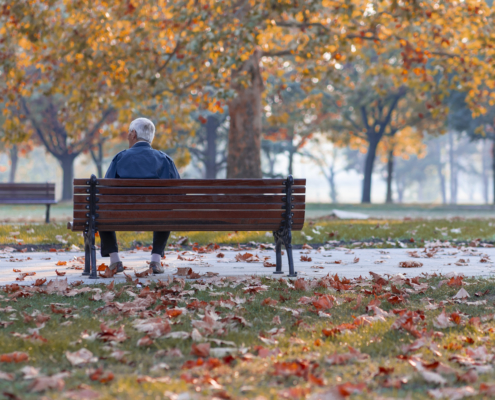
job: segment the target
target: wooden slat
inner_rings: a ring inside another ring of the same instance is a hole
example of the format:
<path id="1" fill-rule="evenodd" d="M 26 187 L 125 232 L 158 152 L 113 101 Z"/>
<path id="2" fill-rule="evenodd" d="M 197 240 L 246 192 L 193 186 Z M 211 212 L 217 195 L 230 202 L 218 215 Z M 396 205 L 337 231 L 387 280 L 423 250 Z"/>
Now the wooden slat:
<path id="1" fill-rule="evenodd" d="M 272 211 L 267 211 L 255 210 L 241 211 L 237 210 L 233 211 L 225 210 L 205 210 L 197 211 L 185 210 L 163 211 L 141 211 L 137 210 L 117 211 L 99 211 L 97 221 L 104 219 L 134 220 L 148 219 L 185 220 L 203 221 L 231 218 L 235 219 L 242 218 L 250 218 L 283 219 L 282 213 L 286 212 L 282 210 Z M 74 218 L 86 218 L 87 211 L 74 211 Z M 294 219 L 300 218 L 304 218 L 304 211 L 292 211 Z"/>
<path id="2" fill-rule="evenodd" d="M 224 187 L 180 187 L 172 188 L 150 187 L 141 187 L 137 188 L 127 187 L 98 187 L 98 194 L 124 195 L 129 194 L 143 195 L 148 194 L 166 194 L 173 195 L 177 194 L 181 195 L 188 194 L 247 194 L 284 193 L 284 187 L 263 187 L 259 188 L 253 187 L 232 187 L 228 188 Z M 87 194 L 87 189 L 82 187 L 78 187 L 73 189 L 75 194 Z M 292 189 L 294 193 L 305 193 L 305 187 L 297 187 Z"/>
<path id="3" fill-rule="evenodd" d="M 183 232 L 202 231 L 210 231 L 208 232 L 217 231 L 225 232 L 242 231 L 272 231 L 280 229 L 278 225 L 236 225 L 235 228 L 224 226 L 226 225 L 193 226 L 193 225 L 186 227 L 182 225 L 102 225 L 98 227 L 98 231 L 124 231 L 128 232 L 143 231 L 179 231 Z M 84 225 L 73 225 L 72 230 L 75 231 L 84 231 L 85 227 Z M 292 231 L 299 231 L 303 229 L 303 224 L 293 225 Z"/>
<path id="4" fill-rule="evenodd" d="M 214 226 L 216 225 L 204 226 L 190 226 L 186 228 L 182 225 L 106 225 L 98 229 L 98 231 L 123 231 L 127 232 L 142 231 L 176 231 L 188 232 L 197 231 L 205 231 L 209 232 L 216 231 L 222 232 L 245 231 L 271 231 L 278 230 L 280 226 L 274 225 L 236 225 L 235 229 L 222 225 Z M 84 231 L 85 227 L 80 225 L 76 225 L 71 229 L 74 231 Z M 294 226 L 291 230 L 297 231 L 302 229 L 302 225 L 300 226 Z"/>
<path id="5" fill-rule="evenodd" d="M 268 194 L 270 195 L 176 195 L 172 196 L 168 195 L 106 195 L 98 196 L 98 204 L 105 203 L 175 203 L 179 202 L 186 203 L 263 203 L 261 204 L 272 203 L 283 204 L 283 194 L 277 195 Z M 87 204 L 87 194 L 83 195 L 74 195 L 74 202 Z M 305 203 L 305 195 L 292 195 L 294 202 Z"/>
<path id="6" fill-rule="evenodd" d="M 279 202 L 281 203 L 103 203 L 99 202 L 98 204 L 99 210 L 278 210 L 283 211 L 282 206 L 285 203 Z M 74 210 L 87 210 L 88 202 L 82 203 L 74 203 Z M 293 203 L 294 207 L 293 210 L 305 210 L 305 203 Z"/>
<path id="7" fill-rule="evenodd" d="M 127 220 L 113 219 L 97 219 L 96 223 L 98 227 L 105 225 L 133 225 L 137 226 L 142 225 L 169 225 L 182 226 L 182 229 L 189 229 L 189 226 L 193 225 L 195 226 L 224 225 L 232 230 L 238 230 L 234 227 L 238 225 L 272 225 L 274 224 L 280 226 L 283 218 L 278 219 L 258 218 L 252 217 L 254 218 L 222 218 L 203 220 L 171 219 L 161 220 L 156 218 L 152 219 Z M 73 221 L 75 225 L 82 225 L 86 224 L 87 218 L 75 218 Z M 294 219 L 293 225 L 304 224 L 304 219 Z"/>
<path id="8" fill-rule="evenodd" d="M 172 179 L 98 179 L 99 184 L 98 187 L 103 186 L 111 186 L 120 187 L 124 186 L 139 187 L 174 187 L 178 186 L 182 187 L 193 186 L 210 186 L 221 187 L 244 186 L 253 186 L 257 187 L 262 186 L 285 186 L 286 179 L 178 179 L 180 180 Z M 74 186 L 87 186 L 88 179 L 74 179 Z M 294 179 L 294 185 L 306 185 L 306 179 Z"/>

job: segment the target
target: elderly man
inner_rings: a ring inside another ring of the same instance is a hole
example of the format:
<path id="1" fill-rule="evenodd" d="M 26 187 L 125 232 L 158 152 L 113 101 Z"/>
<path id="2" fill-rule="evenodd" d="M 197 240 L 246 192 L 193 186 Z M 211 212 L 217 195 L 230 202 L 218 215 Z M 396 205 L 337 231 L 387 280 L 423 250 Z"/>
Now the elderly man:
<path id="1" fill-rule="evenodd" d="M 118 153 L 113 159 L 104 178 L 143 179 L 180 179 L 176 166 L 170 157 L 162 151 L 156 150 L 151 147 L 155 132 L 155 126 L 151 121 L 145 118 L 138 118 L 131 122 L 128 135 L 129 149 Z M 100 232 L 102 257 L 110 257 L 110 269 L 116 272 L 122 272 L 124 269 L 118 253 L 118 246 L 115 232 Z M 155 274 L 164 272 L 161 262 L 170 232 L 154 232 L 150 267 Z"/>

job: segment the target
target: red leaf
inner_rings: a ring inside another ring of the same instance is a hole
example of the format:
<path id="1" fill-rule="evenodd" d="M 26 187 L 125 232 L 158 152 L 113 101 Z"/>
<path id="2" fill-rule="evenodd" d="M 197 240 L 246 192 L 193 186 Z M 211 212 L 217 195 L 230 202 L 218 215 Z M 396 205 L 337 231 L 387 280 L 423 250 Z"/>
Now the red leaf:
<path id="1" fill-rule="evenodd" d="M 210 343 L 205 343 L 197 344 L 197 346 L 194 342 L 192 345 L 191 353 L 189 354 L 194 355 L 200 357 L 208 357 L 210 352 Z"/>
<path id="2" fill-rule="evenodd" d="M 46 281 L 48 279 L 44 278 L 40 278 L 42 279 L 37 279 L 33 285 L 34 286 L 39 286 L 43 285 Z"/>
<path id="3" fill-rule="evenodd" d="M 29 357 L 27 353 L 21 352 L 11 352 L 13 353 L 9 353 L 0 355 L 0 362 L 11 363 L 18 363 L 26 361 L 30 360 L 29 359 Z"/>
<path id="4" fill-rule="evenodd" d="M 92 373 L 89 376 L 92 381 L 98 381 L 101 383 L 107 383 L 113 380 L 114 379 L 114 375 L 112 372 L 108 371 L 104 372 L 102 367 L 100 367 Z"/>

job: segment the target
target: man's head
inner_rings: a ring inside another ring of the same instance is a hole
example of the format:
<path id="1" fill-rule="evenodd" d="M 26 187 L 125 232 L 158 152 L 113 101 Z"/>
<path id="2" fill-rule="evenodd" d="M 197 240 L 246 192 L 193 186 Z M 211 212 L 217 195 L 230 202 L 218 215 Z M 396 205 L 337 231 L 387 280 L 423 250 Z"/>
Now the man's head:
<path id="1" fill-rule="evenodd" d="M 155 127 L 153 123 L 149 119 L 145 118 L 137 118 L 130 123 L 128 137 L 129 145 L 129 149 L 135 144 L 140 141 L 144 141 L 151 144 L 153 140 L 155 132 Z"/>

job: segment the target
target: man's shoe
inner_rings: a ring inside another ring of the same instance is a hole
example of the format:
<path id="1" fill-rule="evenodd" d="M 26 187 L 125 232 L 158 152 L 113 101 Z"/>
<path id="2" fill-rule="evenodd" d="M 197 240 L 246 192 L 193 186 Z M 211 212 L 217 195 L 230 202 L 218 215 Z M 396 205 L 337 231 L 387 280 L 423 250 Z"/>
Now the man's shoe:
<path id="1" fill-rule="evenodd" d="M 124 270 L 123 264 L 120 260 L 119 262 L 113 263 L 109 266 L 109 268 L 110 270 L 115 271 L 116 269 L 116 273 L 125 271 Z"/>
<path id="2" fill-rule="evenodd" d="M 154 274 L 159 274 L 164 273 L 164 269 L 161 264 L 161 262 L 152 262 L 154 261 L 150 262 L 149 266 L 152 270 Z"/>

